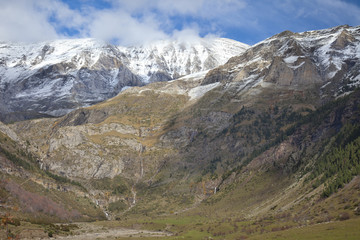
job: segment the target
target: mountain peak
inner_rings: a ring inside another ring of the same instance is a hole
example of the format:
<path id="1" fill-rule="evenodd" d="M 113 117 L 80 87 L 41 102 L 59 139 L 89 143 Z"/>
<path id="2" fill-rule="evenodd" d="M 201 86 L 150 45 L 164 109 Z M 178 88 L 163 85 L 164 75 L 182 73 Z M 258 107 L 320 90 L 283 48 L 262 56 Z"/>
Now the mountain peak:
<path id="1" fill-rule="evenodd" d="M 168 79 L 175 79 L 181 76 L 190 74 L 211 69 L 225 63 L 229 58 L 240 54 L 250 47 L 247 45 L 233 40 L 222 38 L 203 38 L 191 41 L 163 40 L 134 47 L 119 47 L 120 51 L 124 52 L 127 58 L 129 63 L 128 67 L 142 78 L 144 82 L 151 82 L 159 80 L 153 77 L 160 74 Z"/>

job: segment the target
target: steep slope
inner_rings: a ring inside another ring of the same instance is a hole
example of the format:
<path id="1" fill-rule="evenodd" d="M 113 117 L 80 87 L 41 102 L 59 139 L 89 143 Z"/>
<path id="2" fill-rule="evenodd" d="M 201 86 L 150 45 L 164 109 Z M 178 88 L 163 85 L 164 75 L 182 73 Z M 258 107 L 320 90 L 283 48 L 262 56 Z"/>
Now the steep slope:
<path id="1" fill-rule="evenodd" d="M 144 82 L 149 82 L 166 81 L 178 78 L 182 76 L 212 69 L 225 63 L 231 57 L 239 55 L 250 47 L 247 45 L 233 40 L 222 38 L 207 38 L 190 41 L 174 41 L 164 40 L 136 47 L 122 48 L 118 48 L 125 54 L 129 61 L 128 66 L 131 70 L 142 78 Z"/>

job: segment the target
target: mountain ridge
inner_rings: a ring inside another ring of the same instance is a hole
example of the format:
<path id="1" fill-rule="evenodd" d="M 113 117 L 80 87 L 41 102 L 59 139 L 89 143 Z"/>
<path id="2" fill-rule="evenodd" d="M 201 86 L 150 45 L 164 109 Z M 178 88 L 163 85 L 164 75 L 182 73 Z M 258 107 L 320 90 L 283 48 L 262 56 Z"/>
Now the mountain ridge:
<path id="1" fill-rule="evenodd" d="M 339 88 L 345 80 L 348 85 L 356 86 L 359 85 L 359 66 L 356 61 L 360 58 L 358 44 L 351 44 L 360 40 L 359 31 L 359 27 L 339 26 L 334 28 L 322 30 L 299 33 L 294 33 L 284 32 L 269 38 L 254 45 L 250 50 L 239 56 L 231 58 L 226 64 L 209 72 L 207 77 L 205 77 L 203 84 L 215 82 L 212 78 L 219 80 L 224 79 L 229 82 L 247 81 L 251 82 L 254 79 L 259 79 L 259 84 L 270 84 L 275 83 L 278 87 L 291 85 L 295 90 L 297 84 L 322 84 L 321 88 L 323 92 L 326 92 L 326 88 L 331 88 L 331 84 L 337 84 Z M 341 90 L 338 92 L 332 92 L 331 95 L 341 94 Z M 286 82 L 280 82 L 275 79 L 286 79 Z M 342 48 L 336 49 L 340 41 Z M 303 82 L 307 79 L 313 82 Z M 278 69 L 282 69 L 281 73 Z"/>
<path id="2" fill-rule="evenodd" d="M 221 64 L 227 59 L 242 52 L 248 46 L 234 41 L 222 47 L 220 45 L 231 40 L 224 39 L 204 40 L 194 43 L 167 41 L 158 42 L 149 49 L 145 46 L 134 48 L 126 48 L 109 44 L 93 39 L 65 39 L 32 44 L 18 44 L 2 42 L 0 48 L 0 89 L 2 97 L 0 108 L 3 114 L 9 113 L 0 119 L 4 121 L 15 117 L 14 112 L 19 115 L 18 120 L 26 119 L 44 114 L 55 116 L 61 116 L 76 108 L 88 106 L 115 96 L 124 88 L 134 86 L 141 86 L 149 82 L 166 81 L 172 80 L 183 75 L 208 70 Z M 168 47 L 166 53 L 171 54 L 170 59 L 159 56 L 165 52 L 157 53 L 157 48 Z M 147 72 L 137 69 L 134 65 L 141 65 Z M 147 55 L 143 56 L 138 54 L 145 51 Z M 218 55 L 221 55 L 221 61 L 217 62 Z M 149 61 L 156 63 L 153 68 Z M 233 48 L 234 43 L 241 47 Z M 218 49 L 212 47 L 219 45 Z M 170 47 L 174 51 L 169 51 Z M 192 67 L 196 63 L 197 67 Z"/>

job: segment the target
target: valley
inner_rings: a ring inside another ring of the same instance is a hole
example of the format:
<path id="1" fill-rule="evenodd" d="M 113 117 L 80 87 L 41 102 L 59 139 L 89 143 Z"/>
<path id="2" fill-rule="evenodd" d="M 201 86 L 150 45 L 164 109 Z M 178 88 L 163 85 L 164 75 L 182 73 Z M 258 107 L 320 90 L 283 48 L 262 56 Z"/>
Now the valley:
<path id="1" fill-rule="evenodd" d="M 223 46 L 230 46 L 238 52 L 206 69 L 201 69 L 179 76 L 169 70 L 167 81 L 149 79 L 88 106 L 83 105 L 59 116 L 24 119 L 25 114 L 18 120 L 0 124 L 0 210 L 4 224 L 0 236 L 5 237 L 7 227 L 14 238 L 33 231 L 36 237 L 52 237 L 56 239 L 292 239 L 296 236 L 303 239 L 357 239 L 360 234 L 360 151 L 360 93 L 358 89 L 360 82 L 360 27 L 339 26 L 329 29 L 297 33 L 286 31 L 249 47 L 226 40 Z M 124 61 L 124 66 L 131 71 L 137 66 L 144 70 L 136 61 L 132 63 Z M 131 49 L 126 53 L 129 58 L 141 50 Z M 109 60 L 112 67 L 118 68 L 121 64 Z"/>

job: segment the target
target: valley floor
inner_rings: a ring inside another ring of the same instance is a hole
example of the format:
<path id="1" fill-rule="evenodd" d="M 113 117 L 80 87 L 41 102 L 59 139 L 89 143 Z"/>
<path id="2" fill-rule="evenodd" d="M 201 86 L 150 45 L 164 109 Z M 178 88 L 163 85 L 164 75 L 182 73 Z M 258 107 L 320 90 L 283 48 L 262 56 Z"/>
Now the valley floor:
<path id="1" fill-rule="evenodd" d="M 159 231 L 153 231 L 136 229 L 118 228 L 110 228 L 98 226 L 90 223 L 81 223 L 76 225 L 80 226 L 79 227 L 78 231 L 74 232 L 73 235 L 56 237 L 53 239 L 63 239 L 80 240 L 103 239 L 110 239 L 135 238 L 144 238 L 163 237 L 171 235 L 165 232 Z"/>
<path id="2" fill-rule="evenodd" d="M 104 239 L 161 239 L 165 240 L 176 239 L 252 239 L 296 239 L 300 240 L 305 239 L 339 239 L 355 240 L 360 238 L 360 217 L 355 218 L 342 221 L 334 221 L 299 227 L 294 227 L 287 229 L 282 227 L 284 223 L 279 223 L 279 227 L 265 233 L 255 230 L 261 227 L 251 224 L 254 231 L 250 232 L 246 226 L 250 226 L 249 222 L 218 222 L 217 225 L 224 229 L 217 233 L 211 233 L 211 229 L 215 228 L 214 222 L 207 221 L 201 222 L 197 218 L 192 222 L 190 218 L 173 216 L 168 218 L 140 221 L 131 220 L 129 221 L 102 221 L 90 223 L 78 223 L 61 226 L 68 226 L 75 229 L 68 231 L 61 231 L 49 237 L 53 232 L 46 227 L 38 225 L 33 225 L 24 223 L 18 227 L 11 227 L 12 232 L 18 235 L 19 239 L 64 239 L 81 240 Z M 235 231 L 227 231 L 236 224 L 240 227 Z M 4 230 L 1 230 L 0 239 L 5 239 Z M 164 229 L 157 229 L 162 226 Z"/>
<path id="3" fill-rule="evenodd" d="M 68 224 L 50 225 L 41 225 L 25 223 L 21 223 L 21 225 L 17 227 L 11 226 L 9 228 L 11 232 L 10 239 L 58 239 L 81 240 L 104 239 L 125 239 L 129 238 L 133 239 L 142 238 L 157 238 L 170 236 L 172 233 L 161 231 L 155 231 L 132 228 L 125 228 L 118 226 L 114 226 L 105 221 L 106 222 L 97 222 L 89 223 L 85 222 Z M 0 239 L 7 239 L 5 229 L 2 229 L 0 233 Z"/>

